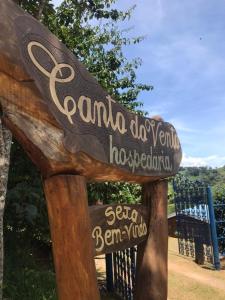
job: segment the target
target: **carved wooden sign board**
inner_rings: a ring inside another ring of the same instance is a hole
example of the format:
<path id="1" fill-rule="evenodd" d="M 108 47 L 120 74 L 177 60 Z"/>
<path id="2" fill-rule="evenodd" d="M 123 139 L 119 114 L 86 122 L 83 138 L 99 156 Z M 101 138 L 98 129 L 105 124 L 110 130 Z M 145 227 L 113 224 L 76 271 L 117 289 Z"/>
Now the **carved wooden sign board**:
<path id="1" fill-rule="evenodd" d="M 113 205 L 94 206 L 90 206 L 89 210 L 92 226 L 92 237 L 94 241 L 95 253 L 97 255 L 105 253 L 109 253 L 126 249 L 134 246 L 145 240 L 147 236 L 148 220 L 147 208 L 143 206 L 139 205 L 111 204 Z"/>
<path id="2" fill-rule="evenodd" d="M 18 43 L 21 48 L 22 57 L 26 70 L 34 80 L 43 96 L 46 100 L 50 110 L 65 132 L 65 146 L 71 153 L 84 152 L 93 158 L 106 164 L 111 164 L 116 167 L 138 175 L 144 175 L 167 176 L 176 173 L 180 163 L 180 143 L 174 127 L 170 124 L 139 116 L 129 112 L 114 100 L 96 81 L 77 60 L 72 53 L 49 34 L 46 29 L 30 17 L 19 17 L 15 21 L 18 37 Z"/>
<path id="3" fill-rule="evenodd" d="M 79 153 L 83 153 L 89 157 L 99 162 L 134 175 L 162 177 L 167 177 L 177 172 L 181 158 L 181 152 L 180 143 L 175 130 L 171 124 L 139 116 L 128 111 L 118 103 L 105 91 L 66 47 L 42 25 L 30 16 L 25 15 L 14 18 L 14 27 L 17 33 L 17 39 L 22 62 L 26 71 L 34 81 L 47 105 L 50 112 L 57 121 L 64 133 L 64 147 L 75 156 Z"/>
<path id="4" fill-rule="evenodd" d="M 139 268 L 140 280 L 137 280 L 138 295 L 135 299 L 159 299 L 157 294 L 160 289 L 165 293 L 160 299 L 166 299 L 166 291 L 165 274 L 154 275 L 148 285 L 150 293 L 141 294 L 143 289 L 138 287 L 149 278 L 146 271 L 159 264 L 164 266 L 159 271 L 166 270 L 167 221 L 166 210 L 167 184 L 159 179 L 166 178 L 177 173 L 182 157 L 180 142 L 174 126 L 166 122 L 144 117 L 130 112 L 117 102 L 100 86 L 96 80 L 64 45 L 44 26 L 21 9 L 10 0 L 0 0 L 0 100 L 4 113 L 2 119 L 39 169 L 43 178 L 53 245 L 53 250 L 59 299 L 63 300 L 84 299 L 99 299 L 99 295 L 94 262 L 94 254 L 107 253 L 127 248 L 140 243 L 147 247 L 142 251 L 143 259 L 138 261 L 149 261 L 149 248 L 158 249 L 162 256 L 156 255 L 153 261 L 146 267 L 145 263 Z M 88 208 L 86 180 L 99 181 L 126 181 L 147 184 L 151 183 L 143 197 L 148 199 L 144 205 L 111 205 Z M 152 237 L 152 243 L 141 243 Z M 154 281 L 159 287 L 156 294 Z M 156 234 L 159 229 L 162 240 Z M 151 202 L 151 212 L 147 208 Z"/>

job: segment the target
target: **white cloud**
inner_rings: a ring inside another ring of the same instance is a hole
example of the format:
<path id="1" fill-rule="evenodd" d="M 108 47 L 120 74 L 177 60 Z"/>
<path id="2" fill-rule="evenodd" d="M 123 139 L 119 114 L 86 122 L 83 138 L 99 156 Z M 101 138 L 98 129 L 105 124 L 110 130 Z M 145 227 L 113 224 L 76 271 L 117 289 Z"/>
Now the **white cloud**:
<path id="1" fill-rule="evenodd" d="M 201 167 L 205 166 L 214 167 L 221 167 L 225 165 L 225 156 L 223 157 L 224 156 L 213 155 L 205 157 L 199 157 L 189 156 L 184 153 L 183 156 L 181 165 L 184 167 Z"/>
<path id="2" fill-rule="evenodd" d="M 186 124 L 183 120 L 176 118 L 172 118 L 167 121 L 172 124 L 178 132 L 187 133 L 200 133 L 200 130 L 198 129 L 193 128 L 192 129 L 191 124 Z"/>

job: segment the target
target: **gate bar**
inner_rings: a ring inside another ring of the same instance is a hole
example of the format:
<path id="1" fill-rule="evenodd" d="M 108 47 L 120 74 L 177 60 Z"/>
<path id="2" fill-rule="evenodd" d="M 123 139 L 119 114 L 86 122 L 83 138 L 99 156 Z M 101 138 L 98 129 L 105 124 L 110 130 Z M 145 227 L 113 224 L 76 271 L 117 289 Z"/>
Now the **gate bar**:
<path id="1" fill-rule="evenodd" d="M 219 255 L 218 242 L 216 226 L 214 209 L 213 204 L 213 199 L 212 194 L 211 187 L 208 186 L 207 189 L 207 197 L 209 212 L 210 222 L 211 236 L 213 249 L 214 263 L 216 270 L 220 270 L 220 262 Z"/>
<path id="2" fill-rule="evenodd" d="M 112 293 L 114 291 L 113 276 L 113 260 L 112 253 L 109 253 L 105 255 L 106 269 L 106 287 L 108 292 Z"/>

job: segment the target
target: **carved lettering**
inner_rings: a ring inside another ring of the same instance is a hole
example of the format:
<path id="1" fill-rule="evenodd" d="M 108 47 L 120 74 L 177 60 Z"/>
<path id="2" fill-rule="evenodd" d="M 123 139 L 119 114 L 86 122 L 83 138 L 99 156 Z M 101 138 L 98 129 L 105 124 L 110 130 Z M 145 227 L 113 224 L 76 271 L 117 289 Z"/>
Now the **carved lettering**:
<path id="1" fill-rule="evenodd" d="M 47 48 L 42 45 L 42 44 L 38 42 L 33 41 L 28 44 L 27 49 L 30 57 L 35 66 L 47 77 L 49 78 L 49 87 L 52 98 L 56 106 L 59 110 L 62 113 L 67 116 L 70 123 L 73 124 L 72 117 L 75 114 L 76 110 L 76 105 L 75 100 L 70 96 L 66 96 L 64 99 L 63 104 L 62 106 L 58 98 L 56 90 L 56 82 L 61 83 L 66 83 L 70 82 L 74 79 L 75 75 L 74 69 L 68 64 L 58 64 L 54 57 Z M 51 59 L 54 64 L 54 66 L 50 73 L 38 62 L 33 53 L 33 47 L 38 47 L 42 49 Z M 58 73 L 62 77 L 62 70 L 64 69 L 68 69 L 70 70 L 70 74 L 69 76 L 65 78 L 59 78 L 57 77 Z M 73 103 L 72 104 L 72 108 L 73 109 L 69 110 L 69 102 Z"/>
<path id="2" fill-rule="evenodd" d="M 119 166 L 123 166 L 125 165 L 129 167 L 134 174 L 136 170 L 140 168 L 145 169 L 151 171 L 151 170 L 158 171 L 165 170 L 169 172 L 173 171 L 172 170 L 172 164 L 170 160 L 170 157 L 166 155 L 153 155 L 153 151 L 151 146 L 148 154 L 144 153 L 139 153 L 135 150 L 127 150 L 127 152 L 124 148 L 120 148 L 114 145 L 113 144 L 113 137 L 111 134 L 109 138 L 110 140 L 109 144 L 110 146 L 110 163 L 115 164 Z"/>
<path id="3" fill-rule="evenodd" d="M 136 114 L 131 114 L 122 109 L 111 96 L 104 94 L 104 98 L 94 99 L 91 93 L 76 92 L 72 87 L 79 80 L 81 80 L 79 72 L 75 71 L 75 67 L 73 64 L 58 62 L 56 52 L 51 52 L 46 45 L 40 42 L 31 40 L 27 45 L 27 53 L 34 67 L 42 74 L 49 91 L 52 102 L 58 110 L 66 119 L 69 124 L 72 133 L 74 125 L 82 131 L 82 123 L 90 126 L 91 135 L 95 135 L 95 130 L 101 130 L 96 136 L 96 138 L 103 133 L 105 134 L 103 141 L 99 139 L 95 150 L 96 152 L 98 147 L 104 146 L 104 152 L 107 158 L 103 161 L 118 167 L 128 170 L 132 173 L 147 174 L 171 174 L 177 166 L 177 162 L 181 156 L 172 154 L 180 151 L 180 143 L 175 130 L 172 126 L 168 125 L 161 121 L 145 118 Z M 91 147 L 82 146 L 87 153 L 91 155 Z M 84 134 L 88 134 L 86 126 Z M 94 95 L 102 95 L 98 93 Z"/>
<path id="4" fill-rule="evenodd" d="M 105 219 L 104 223 L 108 225 L 103 227 L 98 225 L 93 228 L 92 232 L 92 236 L 95 242 L 96 253 L 104 252 L 105 247 L 112 247 L 122 244 L 127 241 L 129 242 L 137 240 L 146 236 L 147 234 L 147 227 L 145 222 L 141 214 L 136 209 L 131 206 L 127 205 L 110 205 L 105 208 L 104 213 Z"/>

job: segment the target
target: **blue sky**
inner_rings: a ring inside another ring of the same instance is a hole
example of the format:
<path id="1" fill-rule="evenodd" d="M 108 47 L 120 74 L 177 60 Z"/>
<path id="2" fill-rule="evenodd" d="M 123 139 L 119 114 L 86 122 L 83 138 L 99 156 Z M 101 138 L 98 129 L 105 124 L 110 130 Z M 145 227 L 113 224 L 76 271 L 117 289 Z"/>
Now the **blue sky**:
<path id="1" fill-rule="evenodd" d="M 134 46 L 130 46 L 125 50 L 128 57 L 140 57 L 144 61 L 137 73 L 139 82 L 152 84 L 155 89 L 151 92 L 145 92 L 140 95 L 140 100 L 144 101 L 144 109 L 151 115 L 159 114 L 167 121 L 172 123 L 177 130 L 181 141 L 183 152 L 183 166 L 207 166 L 217 167 L 225 165 L 225 38 L 225 2 L 221 0 L 214 1 L 206 0 L 118 0 L 115 6 L 126 9 L 136 3 L 137 6 L 128 24 L 120 25 L 133 28 L 129 34 L 147 36 L 143 42 Z M 62 1 L 52 1 L 57 4 Z"/>

